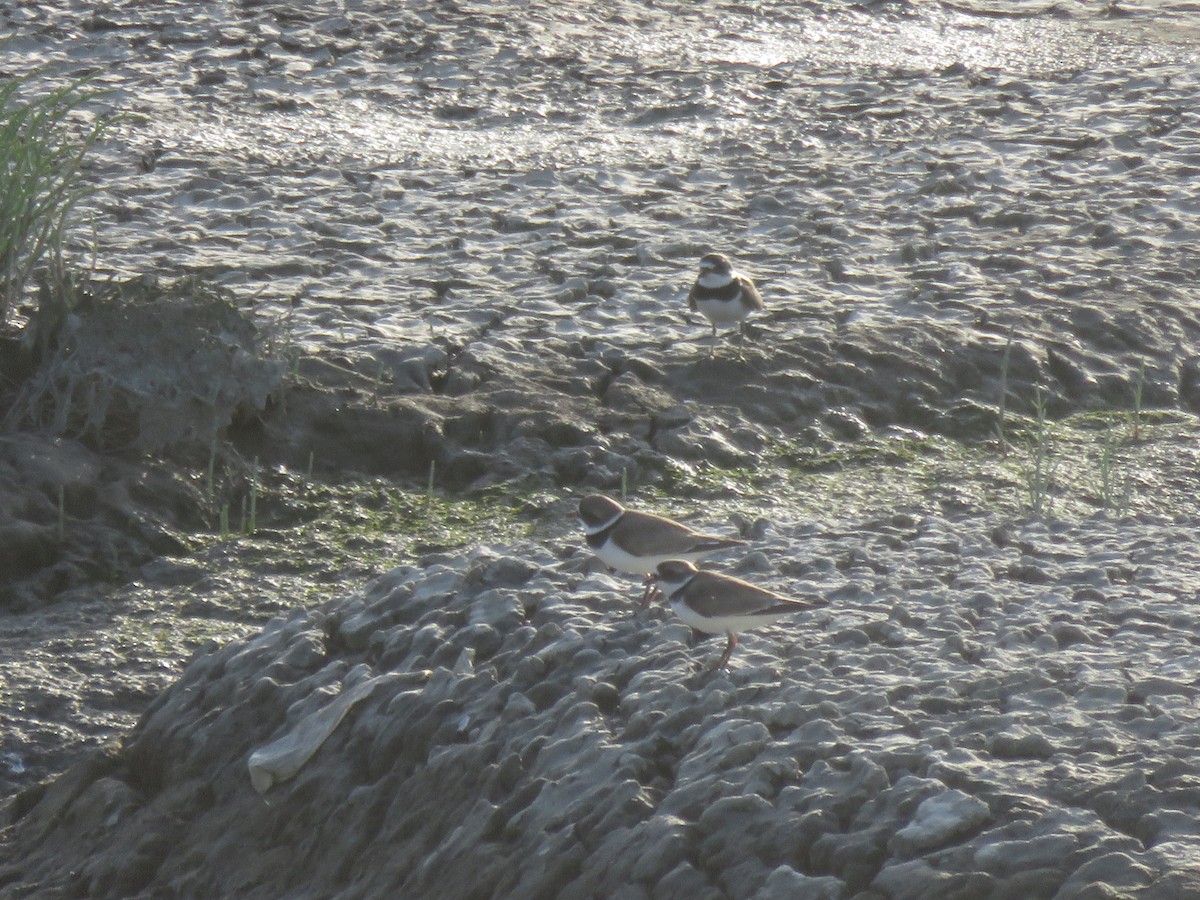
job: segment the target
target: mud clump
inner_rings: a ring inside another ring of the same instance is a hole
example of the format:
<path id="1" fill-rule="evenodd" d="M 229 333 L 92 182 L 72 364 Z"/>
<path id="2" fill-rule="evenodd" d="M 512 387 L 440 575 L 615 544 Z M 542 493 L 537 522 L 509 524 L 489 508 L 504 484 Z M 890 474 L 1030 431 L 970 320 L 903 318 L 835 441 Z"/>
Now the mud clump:
<path id="1" fill-rule="evenodd" d="M 97 450 L 160 455 L 170 451 L 195 460 L 235 421 L 259 415 L 283 378 L 285 362 L 263 356 L 261 335 L 246 312 L 238 309 L 229 295 L 195 279 L 184 278 L 167 285 L 148 277 L 120 283 L 76 287 L 50 319 L 35 317 L 29 327 L 31 341 L 42 348 L 35 370 L 16 391 L 3 422 L 4 431 L 33 430 L 57 438 L 76 439 Z"/>
<path id="2" fill-rule="evenodd" d="M 284 362 L 266 356 L 261 334 L 249 317 L 221 291 L 190 278 L 165 284 L 148 278 L 78 287 L 58 305 L 45 304 L 27 328 L 25 346 L 36 349 L 33 369 L 5 393 L 6 411 L 0 436 L 0 529 L 5 549 L 0 552 L 0 606 L 26 608 L 98 583 L 120 582 L 138 565 L 159 555 L 182 552 L 188 545 L 187 535 L 204 527 L 211 503 L 195 473 L 227 455 L 227 434 L 241 422 L 261 416 L 284 375 Z"/>

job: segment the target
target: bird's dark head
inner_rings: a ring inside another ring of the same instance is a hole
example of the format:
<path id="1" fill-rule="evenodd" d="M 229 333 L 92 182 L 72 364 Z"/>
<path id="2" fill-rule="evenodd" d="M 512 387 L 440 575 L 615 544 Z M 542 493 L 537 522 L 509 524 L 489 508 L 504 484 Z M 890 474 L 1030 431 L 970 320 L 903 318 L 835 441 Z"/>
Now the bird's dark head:
<path id="1" fill-rule="evenodd" d="M 712 253 L 704 256 L 700 259 L 699 264 L 700 274 L 703 275 L 707 274 L 728 275 L 732 272 L 733 268 L 732 264 L 729 258 L 723 254 L 717 253 Z"/>
<path id="2" fill-rule="evenodd" d="M 598 528 L 609 524 L 618 516 L 624 512 L 624 508 L 614 500 L 601 494 L 593 494 L 583 498 L 579 505 L 579 517 L 586 528 Z"/>
<path id="3" fill-rule="evenodd" d="M 670 594 L 684 585 L 699 572 L 696 566 L 685 560 L 668 560 L 658 564 L 653 579 L 664 587 L 666 593 Z"/>

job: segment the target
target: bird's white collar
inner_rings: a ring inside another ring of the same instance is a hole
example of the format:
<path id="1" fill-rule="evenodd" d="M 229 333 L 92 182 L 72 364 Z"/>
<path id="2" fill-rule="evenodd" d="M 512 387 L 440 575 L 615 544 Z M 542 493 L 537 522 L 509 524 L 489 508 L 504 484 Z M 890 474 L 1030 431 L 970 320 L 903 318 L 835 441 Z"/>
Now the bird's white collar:
<path id="1" fill-rule="evenodd" d="M 731 283 L 738 277 L 736 272 L 732 272 L 728 275 L 712 272 L 705 272 L 698 276 L 698 282 L 703 288 L 711 289 L 724 287 Z"/>

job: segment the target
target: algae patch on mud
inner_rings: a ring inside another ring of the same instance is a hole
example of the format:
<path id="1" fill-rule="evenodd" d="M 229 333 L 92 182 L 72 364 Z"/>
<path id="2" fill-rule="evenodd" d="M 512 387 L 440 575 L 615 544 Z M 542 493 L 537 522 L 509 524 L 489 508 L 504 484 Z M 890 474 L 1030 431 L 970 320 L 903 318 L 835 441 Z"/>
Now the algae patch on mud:
<path id="1" fill-rule="evenodd" d="M 997 439 L 973 444 L 898 428 L 832 447 L 813 447 L 791 439 L 771 443 L 757 466 L 733 468 L 675 463 L 665 486 L 650 492 L 667 501 L 673 496 L 712 497 L 733 513 L 740 507 L 783 509 L 789 516 L 824 520 L 868 517 L 898 512 L 947 514 L 990 511 L 1018 517 L 1041 515 L 1070 519 L 1102 512 L 1112 515 L 1142 514 L 1161 515 L 1200 514 L 1200 503 L 1193 496 L 1194 473 L 1200 468 L 1200 419 L 1179 411 L 1089 411 L 1053 421 L 1011 414 L 1004 448 Z"/>
<path id="2" fill-rule="evenodd" d="M 382 538 L 404 555 L 410 557 L 467 546 L 483 539 L 517 539 L 530 533 L 531 523 L 522 517 L 516 501 L 494 494 L 482 496 L 454 496 L 409 491 L 384 482 L 324 487 L 320 490 L 327 504 L 319 516 L 305 527 L 321 533 L 348 551 Z"/>
<path id="3" fill-rule="evenodd" d="M 450 551 L 484 540 L 515 540 L 529 535 L 536 526 L 537 510 L 546 499 L 527 496 L 509 495 L 497 490 L 469 495 L 414 490 L 385 479 L 356 480 L 337 483 L 309 480 L 304 475 L 282 468 L 264 474 L 258 494 L 256 524 L 252 534 L 240 526 L 213 538 L 260 545 L 264 553 L 291 558 L 298 567 L 310 564 L 313 552 L 320 552 L 325 568 L 340 561 L 353 569 L 385 569 L 430 553 Z"/>

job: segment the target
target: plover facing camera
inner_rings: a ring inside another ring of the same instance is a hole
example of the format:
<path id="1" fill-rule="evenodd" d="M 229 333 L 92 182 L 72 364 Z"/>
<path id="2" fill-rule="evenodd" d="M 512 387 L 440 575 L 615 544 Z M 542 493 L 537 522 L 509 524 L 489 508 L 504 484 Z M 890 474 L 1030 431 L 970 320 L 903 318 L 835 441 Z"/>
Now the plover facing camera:
<path id="1" fill-rule="evenodd" d="M 688 300 L 689 309 L 703 315 L 712 327 L 713 345 L 710 349 L 710 356 L 714 355 L 718 326 L 736 326 L 741 333 L 745 320 L 754 312 L 764 310 L 764 304 L 760 293 L 751 279 L 735 270 L 729 258 L 719 252 L 703 256 L 699 263 L 699 274 L 689 293 Z"/>

